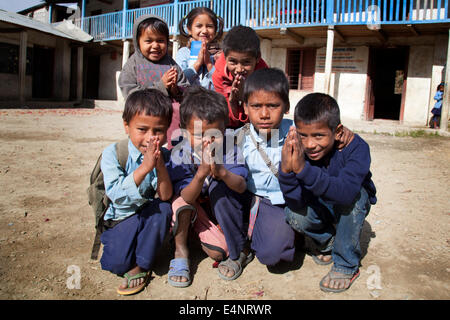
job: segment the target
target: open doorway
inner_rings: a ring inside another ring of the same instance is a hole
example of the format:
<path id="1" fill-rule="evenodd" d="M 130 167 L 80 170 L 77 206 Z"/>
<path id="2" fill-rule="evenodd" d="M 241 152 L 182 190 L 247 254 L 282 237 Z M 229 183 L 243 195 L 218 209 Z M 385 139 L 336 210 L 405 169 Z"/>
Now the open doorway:
<path id="1" fill-rule="evenodd" d="M 47 99 L 53 97 L 53 85 L 54 56 L 55 52 L 54 48 L 47 48 L 34 45 L 33 52 L 33 60 L 32 83 L 32 98 L 38 98 Z"/>
<path id="2" fill-rule="evenodd" d="M 406 83 L 409 47 L 397 47 L 395 48 L 371 48 L 369 58 L 368 84 L 366 104 L 366 120 L 380 119 L 403 120 L 403 109 Z"/>

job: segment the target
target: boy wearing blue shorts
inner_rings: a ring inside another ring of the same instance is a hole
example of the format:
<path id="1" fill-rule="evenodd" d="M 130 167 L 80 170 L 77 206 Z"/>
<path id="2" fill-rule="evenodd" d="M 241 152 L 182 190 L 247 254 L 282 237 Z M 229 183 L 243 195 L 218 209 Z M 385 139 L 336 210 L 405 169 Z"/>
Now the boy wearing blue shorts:
<path id="1" fill-rule="evenodd" d="M 162 244 L 169 227 L 172 212 L 170 201 L 173 190 L 164 159 L 162 146 L 166 141 L 166 134 L 172 118 L 172 107 L 171 100 L 157 89 L 146 89 L 132 92 L 127 99 L 122 117 L 126 133 L 129 137 L 128 142 L 128 158 L 124 168 L 120 165 L 117 154 L 115 144 L 111 144 L 102 152 L 101 167 L 104 178 L 105 192 L 111 202 L 104 216 L 104 226 L 106 230 L 101 234 L 101 241 L 104 246 L 103 253 L 100 261 L 102 268 L 125 278 L 122 284 L 118 287 L 117 292 L 122 295 L 134 294 L 144 289 L 147 283 L 156 254 Z"/>
<path id="2" fill-rule="evenodd" d="M 340 122 L 340 113 L 338 104 L 331 96 L 320 93 L 314 93 L 306 96 L 296 105 L 294 116 L 295 128 L 291 128 L 283 147 L 279 178 L 280 186 L 287 204 L 286 219 L 295 230 L 303 233 L 313 239 L 322 249 L 316 259 L 321 264 L 333 263 L 331 270 L 320 282 L 320 289 L 327 292 L 341 292 L 348 289 L 360 273 L 359 268 L 361 256 L 360 236 L 365 218 L 372 205 L 376 203 L 376 188 L 371 179 L 370 164 L 371 160 L 369 146 L 361 137 L 355 134 L 352 140 L 340 150 L 336 147 L 343 134 L 343 126 Z"/>

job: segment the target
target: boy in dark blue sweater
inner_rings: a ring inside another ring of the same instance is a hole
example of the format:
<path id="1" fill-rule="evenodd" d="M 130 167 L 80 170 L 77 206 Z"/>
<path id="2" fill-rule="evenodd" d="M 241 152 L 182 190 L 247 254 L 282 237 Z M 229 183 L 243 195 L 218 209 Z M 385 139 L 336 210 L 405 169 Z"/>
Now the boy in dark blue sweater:
<path id="1" fill-rule="evenodd" d="M 285 211 L 287 221 L 295 230 L 303 233 L 314 240 L 321 248 L 314 260 L 320 264 L 334 263 L 330 271 L 320 282 L 320 289 L 329 292 L 341 292 L 347 290 L 359 274 L 359 266 L 361 257 L 360 236 L 364 220 L 372 205 L 376 203 L 376 189 L 371 179 L 370 164 L 371 160 L 369 146 L 362 138 L 355 134 L 353 140 L 341 150 L 336 149 L 336 143 L 342 136 L 343 126 L 340 122 L 340 113 L 338 104 L 331 96 L 319 93 L 312 93 L 300 100 L 295 109 L 294 120 L 296 127 L 291 128 L 282 150 L 279 180 L 281 189 L 288 206 Z"/>

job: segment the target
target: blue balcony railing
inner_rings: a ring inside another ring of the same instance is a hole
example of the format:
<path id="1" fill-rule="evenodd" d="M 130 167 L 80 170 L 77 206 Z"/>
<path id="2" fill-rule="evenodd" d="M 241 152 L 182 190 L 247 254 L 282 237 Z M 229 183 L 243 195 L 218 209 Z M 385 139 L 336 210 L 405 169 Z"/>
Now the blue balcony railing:
<path id="1" fill-rule="evenodd" d="M 185 1 L 131 10 L 126 10 L 124 19 L 123 11 L 88 17 L 76 23 L 84 30 L 94 37 L 94 41 L 103 41 L 128 38 L 132 38 L 132 28 L 134 21 L 142 14 L 155 14 L 161 17 L 168 23 L 171 35 L 179 34 L 178 23 L 191 9 L 201 6 L 209 7 L 225 20 L 225 31 L 236 25 L 241 24 L 257 29 L 330 25 L 411 24 L 450 22 L 449 5 L 449 0 L 271 0 L 198 0 L 196 1 Z"/>

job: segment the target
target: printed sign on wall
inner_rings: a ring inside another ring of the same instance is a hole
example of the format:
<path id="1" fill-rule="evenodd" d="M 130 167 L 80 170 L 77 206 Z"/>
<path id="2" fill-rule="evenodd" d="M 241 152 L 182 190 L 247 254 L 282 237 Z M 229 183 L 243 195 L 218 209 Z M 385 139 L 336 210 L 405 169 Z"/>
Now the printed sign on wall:
<path id="1" fill-rule="evenodd" d="M 366 65 L 365 61 L 366 57 L 363 48 L 353 47 L 336 47 L 333 49 L 332 66 L 332 72 L 359 73 L 366 73 L 365 67 Z M 326 48 L 323 47 L 317 50 L 316 59 L 316 72 L 323 73 L 325 69 L 326 52 Z"/>

